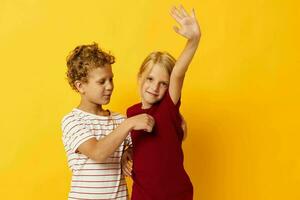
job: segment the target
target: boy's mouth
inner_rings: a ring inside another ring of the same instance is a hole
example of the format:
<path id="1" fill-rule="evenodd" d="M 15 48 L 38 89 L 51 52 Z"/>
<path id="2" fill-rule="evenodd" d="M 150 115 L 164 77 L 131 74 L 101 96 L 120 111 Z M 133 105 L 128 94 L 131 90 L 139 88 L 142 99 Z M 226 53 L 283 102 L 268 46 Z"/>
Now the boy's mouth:
<path id="1" fill-rule="evenodd" d="M 103 97 L 110 98 L 111 96 L 111 94 L 105 94 L 107 95 L 103 95 Z"/>

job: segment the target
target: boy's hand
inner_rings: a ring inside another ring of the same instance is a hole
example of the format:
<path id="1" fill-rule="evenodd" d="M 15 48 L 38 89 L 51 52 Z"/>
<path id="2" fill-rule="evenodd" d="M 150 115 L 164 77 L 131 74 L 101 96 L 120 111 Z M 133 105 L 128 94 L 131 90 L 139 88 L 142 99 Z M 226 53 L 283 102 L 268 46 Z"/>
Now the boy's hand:
<path id="1" fill-rule="evenodd" d="M 173 7 L 170 12 L 171 16 L 179 23 L 180 27 L 179 29 L 177 26 L 175 26 L 173 27 L 175 31 L 176 32 L 189 40 L 198 41 L 200 40 L 201 34 L 200 28 L 197 20 L 196 17 L 194 9 L 193 8 L 192 12 L 190 16 L 183 7 L 184 6 L 180 5 L 179 8 Z"/>
<path id="2" fill-rule="evenodd" d="M 121 159 L 122 171 L 125 176 L 131 176 L 133 162 L 132 164 L 132 149 L 130 146 L 129 148 L 125 150 L 123 154 Z"/>
<path id="3" fill-rule="evenodd" d="M 130 120 L 130 122 L 132 125 L 132 129 L 135 130 L 143 130 L 147 132 L 152 132 L 152 130 L 154 126 L 155 122 L 153 117 L 147 114 L 140 114 L 135 116 L 134 116 L 127 119 L 128 120 Z"/>

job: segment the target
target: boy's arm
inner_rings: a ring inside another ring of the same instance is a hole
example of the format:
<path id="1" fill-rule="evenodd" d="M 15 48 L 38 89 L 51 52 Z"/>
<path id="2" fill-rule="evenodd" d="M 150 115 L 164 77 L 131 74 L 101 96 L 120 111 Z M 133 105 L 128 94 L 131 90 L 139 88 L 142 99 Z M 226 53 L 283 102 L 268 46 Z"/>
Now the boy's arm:
<path id="1" fill-rule="evenodd" d="M 104 162 L 122 143 L 125 139 L 131 130 L 144 130 L 148 132 L 151 132 L 154 125 L 154 119 L 149 115 L 145 114 L 141 114 L 127 119 L 122 123 L 108 135 L 98 140 L 96 138 L 92 138 L 84 142 L 79 146 L 77 150 L 81 153 L 85 155 L 93 160 L 100 162 Z"/>
<path id="2" fill-rule="evenodd" d="M 173 7 L 170 14 L 180 25 L 180 28 L 174 26 L 174 30 L 179 34 L 188 39 L 185 47 L 176 62 L 170 77 L 170 81 L 169 90 L 170 96 L 174 104 L 178 104 L 177 103 L 181 95 L 181 92 L 185 75 L 189 65 L 197 49 L 200 39 L 201 35 L 200 28 L 197 21 L 194 10 L 193 10 L 191 15 L 188 14 L 182 6 L 178 7 L 180 8 Z"/>

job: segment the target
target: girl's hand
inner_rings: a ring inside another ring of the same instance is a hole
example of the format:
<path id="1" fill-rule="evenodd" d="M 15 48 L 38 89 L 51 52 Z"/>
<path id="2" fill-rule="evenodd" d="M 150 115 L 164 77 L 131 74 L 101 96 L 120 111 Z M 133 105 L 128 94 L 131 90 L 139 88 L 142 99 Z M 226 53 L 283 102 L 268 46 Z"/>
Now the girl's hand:
<path id="1" fill-rule="evenodd" d="M 176 26 L 173 27 L 175 31 L 176 32 L 189 40 L 198 41 L 200 40 L 201 34 L 200 28 L 197 20 L 196 17 L 194 9 L 192 11 L 190 16 L 183 7 L 184 6 L 180 5 L 179 8 L 173 7 L 170 12 L 171 16 L 178 22 L 180 26 L 179 28 Z"/>
<path id="2" fill-rule="evenodd" d="M 125 150 L 123 154 L 121 159 L 122 171 L 125 176 L 131 176 L 133 162 L 132 164 L 132 149 L 130 146 L 129 148 Z"/>
<path id="3" fill-rule="evenodd" d="M 187 136 L 187 124 L 183 116 L 181 115 L 182 120 L 181 127 L 183 131 L 183 140 L 185 140 Z"/>

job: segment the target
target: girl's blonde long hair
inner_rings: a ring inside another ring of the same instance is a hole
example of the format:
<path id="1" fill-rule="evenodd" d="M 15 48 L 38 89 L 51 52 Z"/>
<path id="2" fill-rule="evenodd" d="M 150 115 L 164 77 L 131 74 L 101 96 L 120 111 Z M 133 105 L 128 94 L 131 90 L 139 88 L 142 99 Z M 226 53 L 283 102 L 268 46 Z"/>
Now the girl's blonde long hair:
<path id="1" fill-rule="evenodd" d="M 141 66 L 140 67 L 138 74 L 138 78 L 140 78 L 143 76 L 144 72 L 150 72 L 153 66 L 157 64 L 165 68 L 169 75 L 171 75 L 171 73 L 175 64 L 176 61 L 174 57 L 168 53 L 166 52 L 155 51 L 155 52 L 150 53 L 144 60 Z"/>

